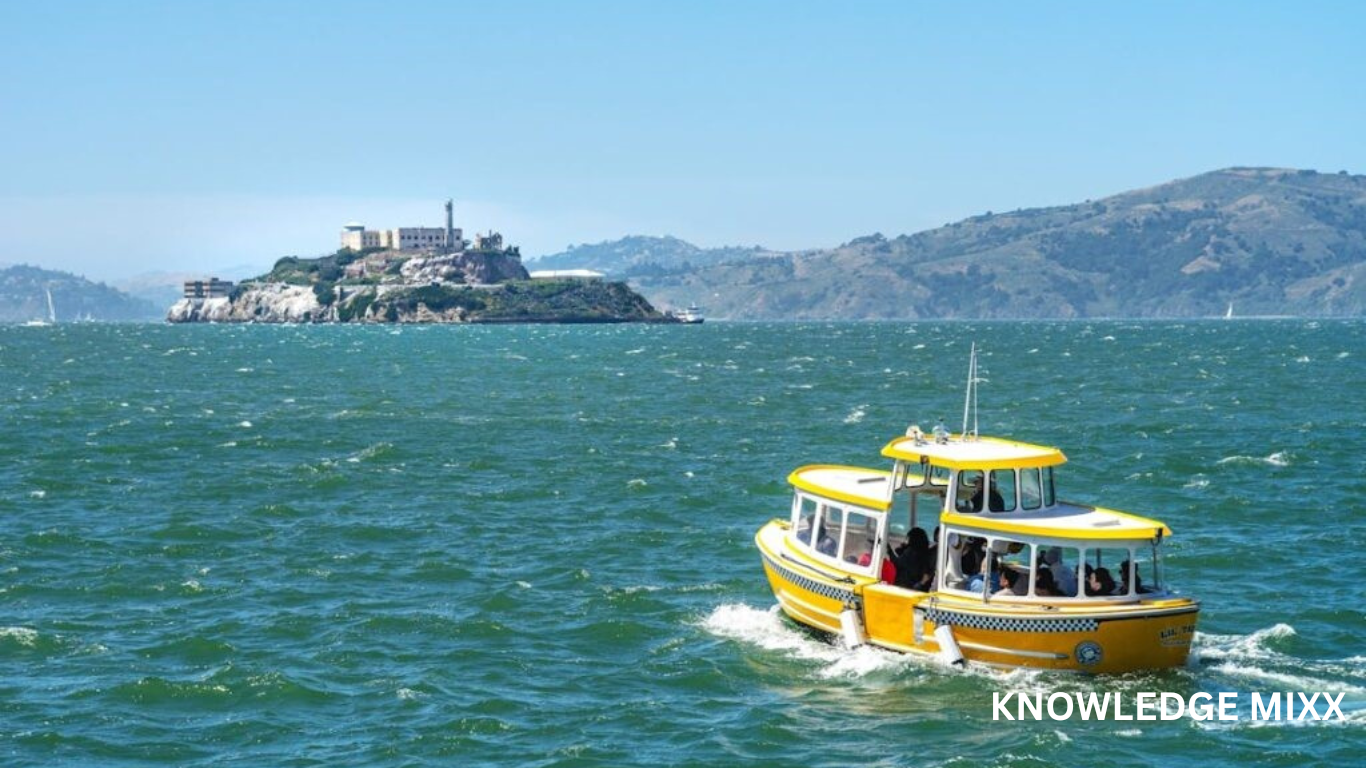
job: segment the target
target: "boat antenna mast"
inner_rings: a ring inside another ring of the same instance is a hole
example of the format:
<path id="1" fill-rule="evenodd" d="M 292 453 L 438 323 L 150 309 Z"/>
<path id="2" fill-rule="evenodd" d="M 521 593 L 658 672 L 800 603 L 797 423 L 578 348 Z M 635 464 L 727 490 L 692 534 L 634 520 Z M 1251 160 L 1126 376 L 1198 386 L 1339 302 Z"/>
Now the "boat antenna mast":
<path id="1" fill-rule="evenodd" d="M 978 411 L 978 385 L 983 380 L 979 375 L 976 346 L 974 341 L 971 346 L 969 369 L 966 388 L 961 435 L 964 440 L 971 439 L 976 440 L 979 436 Z M 968 427 L 971 416 L 972 428 L 970 433 Z"/>

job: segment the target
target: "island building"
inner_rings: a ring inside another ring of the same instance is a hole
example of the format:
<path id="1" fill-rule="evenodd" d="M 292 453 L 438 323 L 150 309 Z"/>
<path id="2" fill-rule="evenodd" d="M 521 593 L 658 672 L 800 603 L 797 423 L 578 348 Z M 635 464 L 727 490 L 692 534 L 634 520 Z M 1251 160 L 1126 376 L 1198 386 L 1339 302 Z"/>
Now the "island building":
<path id="1" fill-rule="evenodd" d="M 529 278 L 533 280 L 577 280 L 591 282 L 601 281 L 605 277 L 605 273 L 586 269 L 570 269 L 568 270 L 542 270 L 529 272 Z"/>
<path id="2" fill-rule="evenodd" d="M 453 201 L 447 200 L 445 204 L 446 227 L 403 227 L 380 230 L 368 230 L 362 223 L 352 222 L 344 225 L 340 237 L 341 247 L 357 251 L 378 248 L 401 251 L 415 251 L 447 254 L 463 252 L 466 244 L 463 238 L 463 231 L 453 226 Z M 496 237 L 501 246 L 501 236 L 491 233 Z"/>
<path id="3" fill-rule="evenodd" d="M 228 298 L 233 290 L 234 284 L 230 281 L 220 280 L 214 276 L 207 280 L 189 280 L 184 282 L 183 293 L 183 298 L 200 300 L 212 298 Z"/>

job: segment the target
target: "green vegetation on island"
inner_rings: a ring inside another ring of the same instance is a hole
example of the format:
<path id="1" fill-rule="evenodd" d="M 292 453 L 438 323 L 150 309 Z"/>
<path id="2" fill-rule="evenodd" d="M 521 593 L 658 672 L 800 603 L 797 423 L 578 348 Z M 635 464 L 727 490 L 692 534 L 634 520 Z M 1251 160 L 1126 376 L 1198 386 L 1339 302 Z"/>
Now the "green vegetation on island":
<path id="1" fill-rule="evenodd" d="M 466 249 L 451 253 L 409 252 L 377 248 L 358 250 L 346 248 L 319 258 L 284 257 L 267 274 L 237 284 L 225 299 L 183 300 L 173 306 L 167 318 L 173 322 L 335 322 L 358 323 L 592 323 L 672 321 L 624 283 L 587 279 L 533 280 L 522 265 L 517 249 Z"/>

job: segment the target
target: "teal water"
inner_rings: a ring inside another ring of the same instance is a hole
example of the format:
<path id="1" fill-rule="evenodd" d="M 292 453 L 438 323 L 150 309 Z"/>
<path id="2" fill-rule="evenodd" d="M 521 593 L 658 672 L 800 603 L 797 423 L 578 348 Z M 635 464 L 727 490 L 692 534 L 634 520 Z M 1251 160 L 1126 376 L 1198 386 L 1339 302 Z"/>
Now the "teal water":
<path id="1" fill-rule="evenodd" d="M 1366 523 L 1366 322 L 1238 321 L 517 327 L 62 326 L 0 329 L 0 766 L 827 765 L 1353 765 L 1366 748 Z M 758 526 L 788 511 L 787 472 L 805 462 L 881 464 L 877 450 L 911 422 L 958 421 L 969 342 L 983 346 L 982 431 L 1061 446 L 1072 459 L 1059 477 L 1063 496 L 1161 517 L 1173 528 L 1166 578 L 1205 603 L 1195 653 L 1187 669 L 1104 679 L 949 671 L 935 662 L 830 644 L 777 617 L 751 538 Z M 1249 723 L 992 722 L 992 692 L 1051 691 L 1345 691 L 1346 722 L 1255 726 Z"/>

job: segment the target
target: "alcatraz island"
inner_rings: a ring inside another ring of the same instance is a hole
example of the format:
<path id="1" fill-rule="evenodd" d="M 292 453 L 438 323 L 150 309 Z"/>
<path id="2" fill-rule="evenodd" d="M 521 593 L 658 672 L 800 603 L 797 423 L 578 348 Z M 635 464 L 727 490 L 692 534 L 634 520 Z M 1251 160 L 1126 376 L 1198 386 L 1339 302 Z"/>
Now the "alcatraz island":
<path id="1" fill-rule="evenodd" d="M 516 246 L 505 246 L 501 233 L 490 231 L 464 240 L 462 229 L 454 226 L 453 201 L 445 202 L 446 227 L 405 227 L 373 231 L 356 222 L 343 226 L 337 252 L 317 258 L 284 257 L 267 274 L 235 284 L 213 278 L 185 282 L 183 297 L 168 310 L 168 322 L 273 323 L 563 323 L 678 322 L 674 316 L 662 313 L 623 282 L 604 281 L 602 273 L 586 270 L 526 271 Z"/>

